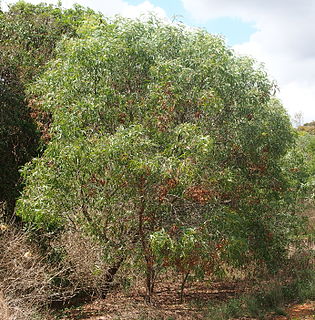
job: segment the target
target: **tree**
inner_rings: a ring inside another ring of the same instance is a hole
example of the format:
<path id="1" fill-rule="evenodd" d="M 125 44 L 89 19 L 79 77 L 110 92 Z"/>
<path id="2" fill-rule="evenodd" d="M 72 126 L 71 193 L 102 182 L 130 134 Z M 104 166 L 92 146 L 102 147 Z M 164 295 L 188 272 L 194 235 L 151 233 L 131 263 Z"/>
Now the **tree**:
<path id="1" fill-rule="evenodd" d="M 302 125 L 303 121 L 303 114 L 300 110 L 299 112 L 296 112 L 292 118 L 292 120 L 294 127 L 300 127 Z"/>
<path id="2" fill-rule="evenodd" d="M 298 137 L 297 144 L 297 149 L 303 156 L 307 165 L 309 178 L 306 185 L 308 188 L 309 196 L 306 200 L 307 202 L 311 202 L 314 207 L 314 197 L 315 193 L 314 194 L 315 179 L 314 181 L 315 173 L 315 121 L 311 121 L 311 122 L 303 124 L 304 125 L 297 128 Z M 312 199 L 313 201 L 308 201 Z"/>
<path id="3" fill-rule="evenodd" d="M 6 208 L 6 218 L 11 219 L 14 211 L 15 201 L 21 190 L 21 184 L 19 172 L 20 167 L 37 155 L 40 147 L 40 129 L 44 141 L 50 138 L 47 134 L 49 120 L 49 114 L 40 112 L 35 109 L 34 103 L 25 97 L 25 88 L 34 78 L 40 74 L 45 63 L 54 56 L 54 50 L 57 42 L 65 35 L 71 37 L 76 35 L 76 29 L 81 23 L 84 16 L 94 14 L 91 10 L 77 6 L 72 9 L 64 10 L 62 8 L 44 4 L 34 5 L 20 1 L 10 7 L 8 12 L 0 12 L 0 146 L 0 164 L 2 169 L 0 176 L 0 203 L 4 203 Z"/>
<path id="4" fill-rule="evenodd" d="M 154 17 L 146 22 L 119 18 L 111 20 L 90 18 L 79 31 L 77 39 L 64 40 L 58 47 L 56 57 L 30 91 L 40 104 L 42 109 L 52 113 L 51 139 L 43 155 L 24 168 L 25 188 L 18 204 L 18 214 L 38 229 L 59 230 L 66 228 L 76 228 L 88 233 L 103 244 L 105 258 L 116 266 L 130 259 L 140 262 L 144 268 L 148 297 L 152 297 L 157 272 L 172 267 L 183 274 L 182 292 L 188 275 L 202 277 L 217 271 L 224 262 L 238 268 L 244 268 L 251 263 L 275 269 L 286 256 L 288 246 L 296 229 L 298 218 L 294 215 L 302 177 L 292 169 L 287 154 L 294 142 L 294 133 L 287 115 L 280 103 L 273 96 L 274 84 L 269 81 L 264 70 L 249 58 L 236 56 L 220 39 L 200 30 L 188 30 L 185 26 L 164 24 Z"/>

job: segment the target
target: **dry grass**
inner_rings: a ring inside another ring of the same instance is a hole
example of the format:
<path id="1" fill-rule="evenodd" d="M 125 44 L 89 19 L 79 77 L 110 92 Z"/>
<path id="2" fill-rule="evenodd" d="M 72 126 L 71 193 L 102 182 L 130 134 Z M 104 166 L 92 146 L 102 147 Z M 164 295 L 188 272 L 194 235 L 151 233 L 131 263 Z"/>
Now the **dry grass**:
<path id="1" fill-rule="evenodd" d="M 0 320 L 10 319 L 10 310 L 7 302 L 5 298 L 4 297 L 2 290 L 0 293 Z"/>
<path id="2" fill-rule="evenodd" d="M 81 292 L 85 292 L 93 296 L 102 295 L 102 287 L 105 281 L 106 273 L 108 266 L 104 261 L 103 256 L 103 250 L 101 246 L 90 238 L 82 234 L 80 231 L 70 230 L 62 234 L 59 239 L 52 240 L 51 247 L 61 251 L 59 267 L 62 271 L 60 274 L 60 278 L 66 280 L 67 285 L 59 288 L 59 296 L 57 300 L 65 300 Z"/>
<path id="3" fill-rule="evenodd" d="M 101 246 L 79 232 L 69 231 L 61 235 L 61 237 L 52 241 L 51 248 L 61 253 L 61 259 L 53 264 L 47 264 L 47 256 L 43 257 L 36 246 L 30 242 L 26 233 L 16 230 L 13 226 L 0 223 L 0 320 L 28 320 L 39 319 L 39 314 L 48 307 L 51 302 L 59 302 L 64 303 L 74 298 L 79 294 L 84 292 L 91 296 L 101 295 L 107 268 L 103 260 L 103 254 Z"/>
<path id="4" fill-rule="evenodd" d="M 4 320 L 21 320 L 36 319 L 39 310 L 44 308 L 48 303 L 50 295 L 50 273 L 36 249 L 36 248 L 29 243 L 26 234 L 16 230 L 11 226 L 0 224 L 0 231 L 0 314 Z"/>
<path id="5" fill-rule="evenodd" d="M 36 307 L 37 306 L 34 306 L 29 303 L 27 303 L 21 299 L 8 296 L 4 296 L 3 292 L 1 292 L 0 295 L 0 320 L 29 320 L 40 319 L 40 314 Z"/>

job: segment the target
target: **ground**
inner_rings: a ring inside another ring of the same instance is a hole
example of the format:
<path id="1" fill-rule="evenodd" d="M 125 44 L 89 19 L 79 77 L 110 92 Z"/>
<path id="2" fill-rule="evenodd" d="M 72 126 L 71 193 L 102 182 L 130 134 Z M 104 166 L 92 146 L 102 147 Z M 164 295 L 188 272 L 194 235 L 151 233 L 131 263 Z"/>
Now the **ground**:
<path id="1" fill-rule="evenodd" d="M 288 316 L 279 316 L 274 318 L 274 319 L 279 320 L 284 320 L 288 319 L 297 320 L 314 320 L 315 318 L 315 301 L 311 302 L 310 302 L 303 304 L 293 305 L 288 307 L 287 310 Z"/>
<path id="2" fill-rule="evenodd" d="M 234 283 L 212 283 L 211 286 L 206 287 L 202 284 L 195 284 L 186 290 L 185 299 L 184 303 L 180 303 L 178 294 L 171 285 L 160 286 L 155 295 L 153 304 L 146 304 L 144 297 L 144 288 L 127 293 L 119 291 L 111 293 L 106 299 L 99 299 L 76 308 L 67 309 L 57 318 L 64 320 L 165 320 L 192 320 L 205 319 L 205 314 L 207 303 L 226 300 L 246 291 L 246 287 L 245 283 Z M 315 320 L 315 302 L 309 302 L 304 304 L 287 306 L 285 309 L 286 316 L 279 316 L 269 315 L 267 319 L 282 320 L 288 319 L 293 320 Z M 208 315 L 206 319 L 211 320 Z M 251 318 L 241 318 L 248 320 Z"/>

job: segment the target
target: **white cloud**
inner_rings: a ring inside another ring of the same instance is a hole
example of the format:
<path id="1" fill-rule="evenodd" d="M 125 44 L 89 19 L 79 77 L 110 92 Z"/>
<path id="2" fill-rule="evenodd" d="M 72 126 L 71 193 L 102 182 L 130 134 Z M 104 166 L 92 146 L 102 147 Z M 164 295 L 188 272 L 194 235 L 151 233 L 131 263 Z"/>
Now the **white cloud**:
<path id="1" fill-rule="evenodd" d="M 304 122 L 309 122 L 315 119 L 315 107 L 310 106 L 307 110 L 304 108 L 312 104 L 315 100 L 315 84 L 302 84 L 302 85 L 298 82 L 291 82 L 283 86 L 281 91 L 279 95 L 281 99 L 291 115 L 293 115 L 301 111 L 303 115 Z"/>
<path id="2" fill-rule="evenodd" d="M 139 16 L 148 14 L 153 13 L 157 16 L 163 19 L 167 20 L 167 16 L 165 11 L 161 8 L 153 5 L 153 4 L 148 1 L 145 1 L 137 6 L 127 5 L 121 13 L 124 16 L 130 18 L 134 18 L 139 17 Z"/>
<path id="3" fill-rule="evenodd" d="M 302 111 L 305 121 L 315 120 L 315 41 L 315 30 L 314 26 L 315 16 L 315 0 L 309 0 L 239 0 L 222 0 L 218 1 L 212 0 L 182 0 L 186 10 L 190 12 L 195 19 L 206 20 L 221 17 L 237 17 L 246 22 L 253 22 L 257 30 L 250 38 L 248 42 L 235 46 L 235 50 L 243 54 L 248 54 L 260 61 L 264 62 L 271 77 L 277 80 L 280 88 L 280 97 L 292 116 L 297 112 Z"/>
<path id="4" fill-rule="evenodd" d="M 106 16 L 111 16 L 117 14 L 130 18 L 136 18 L 140 17 L 149 13 L 153 13 L 162 19 L 166 19 L 167 16 L 165 12 L 162 8 L 155 6 L 150 2 L 146 0 L 138 5 L 131 5 L 127 2 L 122 0 L 116 0 L 112 1 L 106 0 L 62 0 L 62 7 L 69 8 L 76 3 L 85 6 L 89 7 L 94 10 L 102 12 Z M 57 4 L 59 0 L 28 0 L 26 1 L 34 4 L 38 4 L 44 2 L 51 4 Z M 3 3 L 5 5 L 16 2 L 12 0 L 4 0 Z"/>

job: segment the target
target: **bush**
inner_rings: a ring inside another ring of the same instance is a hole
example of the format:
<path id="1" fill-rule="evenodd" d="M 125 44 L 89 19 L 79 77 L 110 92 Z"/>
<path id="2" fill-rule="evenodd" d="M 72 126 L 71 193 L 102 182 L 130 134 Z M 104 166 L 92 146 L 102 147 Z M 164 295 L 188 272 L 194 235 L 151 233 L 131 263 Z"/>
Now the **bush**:
<path id="1" fill-rule="evenodd" d="M 301 230 L 302 222 L 295 213 L 304 194 L 303 184 L 308 177 L 302 158 L 294 152 L 294 131 L 282 106 L 273 96 L 275 85 L 268 78 L 262 67 L 249 58 L 236 56 L 220 39 L 200 30 L 190 30 L 181 25 L 165 24 L 153 17 L 146 22 L 119 18 L 113 19 L 96 19 L 92 17 L 78 30 L 79 38 L 61 41 L 56 58 L 29 91 L 40 103 L 41 110 L 52 113 L 51 139 L 44 154 L 23 169 L 26 187 L 18 204 L 18 214 L 35 229 L 53 231 L 75 227 L 102 245 L 106 263 L 116 265 L 132 256 L 138 258 L 140 268 L 145 269 L 148 294 L 152 294 L 157 271 L 170 268 L 184 274 L 183 287 L 189 274 L 201 278 L 217 270 L 224 264 L 243 269 L 253 262 L 272 271 L 276 271 L 287 258 L 290 244 Z"/>
<path id="2" fill-rule="evenodd" d="M 76 29 L 82 22 L 85 16 L 94 15 L 93 11 L 79 6 L 66 10 L 56 6 L 44 4 L 35 5 L 20 1 L 10 6 L 8 11 L 0 11 L 0 41 L 1 45 L 0 58 L 0 163 L 1 170 L 0 177 L 0 201 L 6 204 L 5 216 L 9 221 L 14 214 L 15 202 L 21 191 L 22 187 L 19 168 L 40 153 L 43 145 L 39 139 L 41 134 L 43 142 L 49 141 L 48 129 L 50 120 L 49 113 L 36 111 L 35 100 L 31 101 L 25 96 L 25 86 L 34 80 L 42 71 L 44 66 L 54 55 L 56 43 L 64 36 L 76 36 Z"/>
<path id="3" fill-rule="evenodd" d="M 234 318 L 248 317 L 263 318 L 261 319 L 269 318 L 270 314 L 281 315 L 286 315 L 285 309 L 289 304 L 302 303 L 306 301 L 315 299 L 315 271 L 312 251 L 304 249 L 303 256 L 296 255 L 290 259 L 289 263 L 283 266 L 282 270 L 271 278 L 256 280 L 255 285 L 249 288 L 251 292 L 228 300 L 222 303 L 216 303 L 208 305 L 208 318 L 212 320 L 222 320 Z"/>

